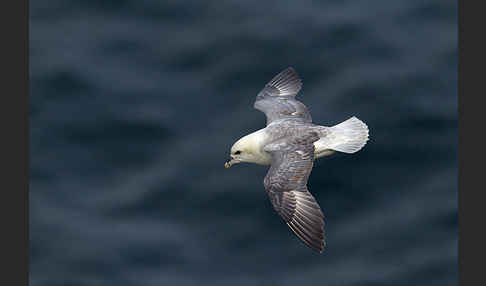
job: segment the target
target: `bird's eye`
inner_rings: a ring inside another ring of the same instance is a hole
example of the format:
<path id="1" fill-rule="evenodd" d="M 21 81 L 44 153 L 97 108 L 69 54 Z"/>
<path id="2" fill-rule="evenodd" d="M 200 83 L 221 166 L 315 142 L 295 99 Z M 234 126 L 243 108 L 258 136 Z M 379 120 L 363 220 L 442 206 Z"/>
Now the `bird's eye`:
<path id="1" fill-rule="evenodd" d="M 241 151 L 237 151 L 233 154 L 238 155 L 242 152 Z"/>

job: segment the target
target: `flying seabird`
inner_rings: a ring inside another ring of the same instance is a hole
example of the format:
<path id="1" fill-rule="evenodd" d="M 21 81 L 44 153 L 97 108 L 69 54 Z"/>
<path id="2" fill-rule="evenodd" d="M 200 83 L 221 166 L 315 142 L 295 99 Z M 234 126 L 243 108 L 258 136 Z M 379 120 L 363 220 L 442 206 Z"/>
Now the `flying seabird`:
<path id="1" fill-rule="evenodd" d="M 367 125 L 354 116 L 332 127 L 321 126 L 312 123 L 311 115 L 303 103 L 295 99 L 302 86 L 301 80 L 293 68 L 289 67 L 274 77 L 257 95 L 254 107 L 265 114 L 267 120 L 266 127 L 241 138 L 231 147 L 230 159 L 224 164 L 227 169 L 235 163 L 245 162 L 271 166 L 264 180 L 264 187 L 276 212 L 280 215 L 293 232 L 308 246 L 321 254 L 325 248 L 324 217 L 319 205 L 307 188 L 307 181 L 313 167 L 314 160 L 331 154 L 335 152 L 354 153 L 358 151 L 366 144 L 369 134 Z"/>

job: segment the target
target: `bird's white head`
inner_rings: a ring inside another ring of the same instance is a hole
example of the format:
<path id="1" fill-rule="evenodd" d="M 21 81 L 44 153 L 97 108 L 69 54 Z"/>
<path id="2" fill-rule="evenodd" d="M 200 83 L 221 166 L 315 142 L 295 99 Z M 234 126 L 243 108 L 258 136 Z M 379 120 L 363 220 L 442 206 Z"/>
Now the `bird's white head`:
<path id="1" fill-rule="evenodd" d="M 231 148 L 229 160 L 225 164 L 225 168 L 229 168 L 231 165 L 243 162 L 260 164 L 264 165 L 268 165 L 269 158 L 266 157 L 270 156 L 261 150 L 262 145 L 263 137 L 261 132 L 258 131 L 251 134 L 247 135 L 243 137 L 233 144 Z"/>

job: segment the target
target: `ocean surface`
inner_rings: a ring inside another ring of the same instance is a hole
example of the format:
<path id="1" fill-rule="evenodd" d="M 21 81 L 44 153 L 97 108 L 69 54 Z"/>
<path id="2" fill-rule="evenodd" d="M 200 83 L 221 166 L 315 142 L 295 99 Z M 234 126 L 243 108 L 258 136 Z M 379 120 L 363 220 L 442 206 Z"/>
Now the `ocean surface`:
<path id="1" fill-rule="evenodd" d="M 164 285 L 335 285 L 344 286 L 457 285 L 457 90 L 457 1 L 444 0 L 296 1 L 153 1 L 31 0 L 30 13 L 30 286 Z M 316 161 L 308 185 L 326 216 L 327 249 L 321 254 L 315 253 L 297 238 L 274 211 L 262 184 L 268 167 L 243 163 L 224 170 L 231 145 L 242 136 L 265 126 L 265 115 L 252 107 L 257 93 L 273 76 L 288 66 L 294 67 L 304 82 L 298 98 L 309 107 L 315 123 L 331 126 L 356 115 L 370 127 L 370 141 L 360 152 L 351 155 L 339 153 Z"/>

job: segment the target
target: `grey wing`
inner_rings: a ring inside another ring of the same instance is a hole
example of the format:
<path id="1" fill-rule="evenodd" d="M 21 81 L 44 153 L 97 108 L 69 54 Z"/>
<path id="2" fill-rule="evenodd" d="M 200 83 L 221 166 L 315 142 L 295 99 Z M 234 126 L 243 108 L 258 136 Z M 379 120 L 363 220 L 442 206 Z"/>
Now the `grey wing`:
<path id="1" fill-rule="evenodd" d="M 289 67 L 274 77 L 259 93 L 253 107 L 265 113 L 267 120 L 267 125 L 276 120 L 286 118 L 292 118 L 304 122 L 313 122 L 310 113 L 305 105 L 301 102 L 295 99 L 295 97 L 302 87 L 302 83 L 300 78 L 292 67 Z"/>
<path id="2" fill-rule="evenodd" d="M 264 150 L 272 154 L 272 164 L 264 180 L 264 185 L 274 209 L 278 213 L 297 236 L 309 247 L 319 252 L 323 251 L 325 246 L 324 229 L 324 216 L 316 200 L 308 190 L 306 184 L 313 166 L 314 156 L 314 147 L 313 143 L 319 139 L 317 133 L 313 132 L 306 135 L 288 139 L 284 138 L 265 146 Z"/>

